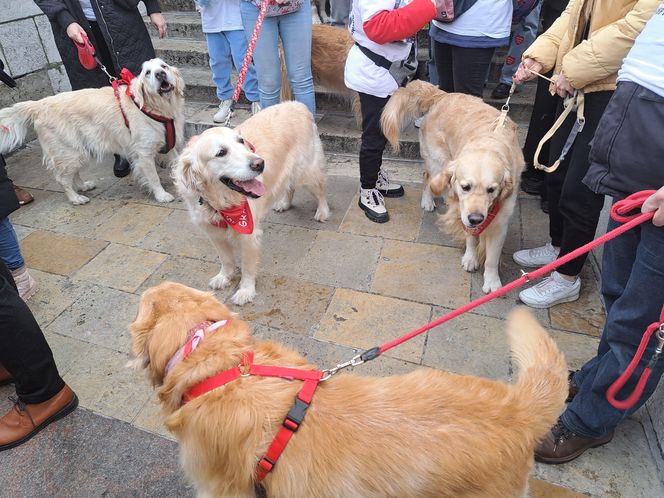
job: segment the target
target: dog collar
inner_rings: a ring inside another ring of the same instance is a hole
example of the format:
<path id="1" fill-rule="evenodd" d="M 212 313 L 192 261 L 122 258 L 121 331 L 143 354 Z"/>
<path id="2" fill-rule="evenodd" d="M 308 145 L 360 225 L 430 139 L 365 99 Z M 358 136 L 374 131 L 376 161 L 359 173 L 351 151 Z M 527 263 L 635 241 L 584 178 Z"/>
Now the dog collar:
<path id="1" fill-rule="evenodd" d="M 131 81 L 136 77 L 126 68 L 122 68 L 120 75 L 120 79 L 115 79 L 111 81 L 115 96 L 118 101 L 126 128 L 130 130 L 129 122 L 125 112 L 120 102 L 119 85 L 126 85 L 125 95 L 129 96 L 142 113 L 154 120 L 164 124 L 165 128 L 165 145 L 160 149 L 159 153 L 166 154 L 176 146 L 176 132 L 173 119 L 153 113 L 144 109 L 135 101 L 130 89 Z"/>
<path id="2" fill-rule="evenodd" d="M 220 221 L 210 223 L 213 225 L 220 228 L 228 228 L 229 226 L 238 233 L 243 234 L 253 234 L 254 224 L 253 218 L 248 200 L 245 198 L 242 204 L 226 209 L 216 211 L 220 216 Z"/>
<path id="3" fill-rule="evenodd" d="M 222 320 L 217 322 L 207 321 L 198 324 L 192 328 L 187 333 L 187 342 L 171 357 L 166 366 L 164 376 L 165 377 L 178 361 L 183 360 L 199 346 L 200 342 L 220 328 L 226 326 L 231 320 Z"/>
<path id="4" fill-rule="evenodd" d="M 478 237 L 490 224 L 497 215 L 501 208 L 501 201 L 496 201 L 494 205 L 483 222 L 479 225 L 475 227 L 470 228 L 463 224 L 464 231 L 470 235 Z"/>

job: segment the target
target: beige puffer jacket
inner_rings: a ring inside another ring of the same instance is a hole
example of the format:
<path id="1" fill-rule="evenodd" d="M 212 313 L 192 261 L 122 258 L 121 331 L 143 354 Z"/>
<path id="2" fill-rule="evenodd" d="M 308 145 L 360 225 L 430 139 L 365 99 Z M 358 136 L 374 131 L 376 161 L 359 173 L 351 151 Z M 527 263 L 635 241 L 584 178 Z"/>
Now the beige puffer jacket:
<path id="1" fill-rule="evenodd" d="M 574 88 L 583 89 L 585 93 L 600 91 L 615 90 L 617 72 L 634 41 L 661 2 L 661 0 L 571 0 L 566 9 L 549 30 L 542 34 L 524 53 L 523 58 L 531 58 L 542 64 L 544 73 L 554 69 L 554 74 L 563 74 Z M 582 41 L 583 33 L 588 19 L 590 19 L 588 39 Z"/>

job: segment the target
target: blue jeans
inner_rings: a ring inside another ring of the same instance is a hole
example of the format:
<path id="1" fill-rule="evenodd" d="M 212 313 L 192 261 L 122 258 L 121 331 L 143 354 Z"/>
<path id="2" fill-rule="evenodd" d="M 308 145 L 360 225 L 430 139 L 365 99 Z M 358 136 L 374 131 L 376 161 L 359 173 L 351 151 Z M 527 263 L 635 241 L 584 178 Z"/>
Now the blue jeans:
<path id="1" fill-rule="evenodd" d="M 243 30 L 235 30 L 216 33 L 206 33 L 210 63 L 214 82 L 217 88 L 217 96 L 220 101 L 231 99 L 235 88 L 231 83 L 231 74 L 232 68 L 231 61 L 239 74 L 247 49 L 247 39 Z M 254 66 L 250 64 L 248 68 L 243 86 L 244 93 L 250 102 L 255 102 L 259 100 L 258 88 Z"/>
<path id="2" fill-rule="evenodd" d="M 311 65 L 312 26 L 311 11 L 306 1 L 302 8 L 294 12 L 279 16 L 265 17 L 253 54 L 253 58 L 257 74 L 261 105 L 265 108 L 280 103 L 281 75 L 279 56 L 279 38 L 283 43 L 286 67 L 293 94 L 296 100 L 306 105 L 311 112 L 315 115 L 315 96 Z M 250 2 L 243 0 L 239 4 L 246 37 L 250 39 L 258 17 L 258 8 Z"/>
<path id="3" fill-rule="evenodd" d="M 606 391 L 632 360 L 642 336 L 649 324 L 658 320 L 664 301 L 664 259 L 661 254 L 664 243 L 664 228 L 656 227 L 649 221 L 611 240 L 604 248 L 602 275 L 602 293 L 607 313 L 607 319 L 599 344 L 597 356 L 588 362 L 575 374 L 573 381 L 580 388 L 578 393 L 561 417 L 563 424 L 577 434 L 587 437 L 600 437 L 613 430 L 623 420 L 638 409 L 652 395 L 664 371 L 664 358 L 660 358 L 653 370 L 640 400 L 632 409 L 625 411 L 615 409 L 606 400 Z M 634 388 L 638 379 L 657 345 L 653 335 L 641 362 L 627 384 L 617 395 L 617 399 L 624 399 Z M 615 228 L 619 224 L 610 219 L 607 230 Z"/>
<path id="4" fill-rule="evenodd" d="M 17 237 L 12 225 L 7 217 L 0 219 L 0 258 L 6 265 L 12 271 L 22 267 L 25 263 L 21 253 Z"/>
<path id="5" fill-rule="evenodd" d="M 536 39 L 539 27 L 540 17 L 542 6 L 541 0 L 534 9 L 513 29 L 512 38 L 505 61 L 501 71 L 499 82 L 509 85 L 513 85 L 512 77 L 516 71 L 521 61 L 522 56 L 525 51 Z"/>

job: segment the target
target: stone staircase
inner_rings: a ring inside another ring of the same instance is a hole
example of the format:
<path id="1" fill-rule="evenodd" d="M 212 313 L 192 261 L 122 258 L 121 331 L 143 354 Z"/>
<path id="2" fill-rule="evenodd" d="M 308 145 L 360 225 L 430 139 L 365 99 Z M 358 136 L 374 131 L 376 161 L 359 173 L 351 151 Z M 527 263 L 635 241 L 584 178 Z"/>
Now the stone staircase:
<path id="1" fill-rule="evenodd" d="M 196 12 L 193 0 L 161 0 L 163 13 L 168 23 L 168 37 L 159 40 L 155 29 L 149 26 L 157 56 L 180 68 L 186 83 L 187 115 L 186 130 L 188 135 L 193 135 L 215 125 L 212 120 L 218 104 L 215 85 L 212 81 L 205 37 L 201 26 L 200 15 Z M 359 150 L 361 132 L 349 110 L 348 104 L 323 88 L 316 87 L 317 119 L 319 129 L 326 152 L 357 154 Z M 518 123 L 521 131 L 525 134 L 536 87 L 529 83 L 513 96 L 511 102 L 510 117 Z M 410 124 L 402 135 L 402 147 L 398 157 L 409 159 L 419 159 L 419 147 L 416 129 Z M 490 69 L 490 80 L 485 91 L 485 101 L 499 108 L 504 102 L 490 99 L 490 93 L 496 83 L 505 53 L 497 53 Z M 249 105 L 242 94 L 236 114 L 231 122 L 231 126 L 240 123 L 249 116 Z M 424 29 L 420 35 L 422 65 L 426 60 L 428 38 Z M 388 149 L 386 156 L 395 155 Z M 231 80 L 236 81 L 236 73 Z"/>

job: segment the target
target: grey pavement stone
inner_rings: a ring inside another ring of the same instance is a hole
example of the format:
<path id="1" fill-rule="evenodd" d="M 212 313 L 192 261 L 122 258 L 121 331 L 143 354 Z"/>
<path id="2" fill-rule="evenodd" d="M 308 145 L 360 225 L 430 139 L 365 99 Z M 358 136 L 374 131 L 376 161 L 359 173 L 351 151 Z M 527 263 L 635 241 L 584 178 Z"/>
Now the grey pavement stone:
<path id="1" fill-rule="evenodd" d="M 548 329 L 549 333 L 556 343 L 559 349 L 565 354 L 565 358 L 569 369 L 574 370 L 581 368 L 585 363 L 596 355 L 599 342 L 598 338 L 582 334 Z"/>
<path id="2" fill-rule="evenodd" d="M 461 249 L 465 247 L 465 243 L 442 231 L 437 224 L 439 216 L 445 212 L 445 208 L 442 204 L 442 200 L 439 200 L 437 207 L 434 212 L 423 212 L 423 218 L 419 233 L 416 239 L 416 242 L 440 245 L 451 247 L 455 247 Z"/>
<path id="3" fill-rule="evenodd" d="M 302 268 L 303 261 L 319 232 L 301 227 L 272 223 L 263 223 L 264 232 L 261 241 L 261 248 L 259 274 L 263 271 L 277 275 L 288 276 L 297 275 Z M 288 250 L 283 250 L 284 246 Z"/>
<path id="4" fill-rule="evenodd" d="M 34 231 L 34 228 L 29 227 L 20 225 L 18 225 L 14 223 L 15 224 L 12 224 L 15 232 L 19 241 L 20 241 Z"/>
<path id="5" fill-rule="evenodd" d="M 55 43 L 50 23 L 46 15 L 42 15 L 34 18 L 34 20 L 42 42 L 48 62 L 52 64 L 55 63 L 62 62 L 62 60 Z"/>
<path id="6" fill-rule="evenodd" d="M 33 2 L 26 2 L 14 0 L 0 0 L 0 23 L 3 23 L 32 16 L 43 15 L 43 13 L 39 7 Z"/>
<path id="7" fill-rule="evenodd" d="M 50 332 L 46 328 L 44 335 L 52 351 L 59 374 L 63 377 L 68 373 L 72 366 L 78 359 L 87 355 L 92 346 L 87 342 Z"/>
<path id="8" fill-rule="evenodd" d="M 9 89 L 3 85 L 3 89 L 0 93 L 0 107 L 5 107 L 10 106 L 16 103 L 28 100 L 38 100 L 53 94 L 52 84 L 46 69 L 28 74 L 17 79 L 17 88 Z M 28 135 L 28 140 L 36 138 L 32 129 Z M 6 66 L 6 71 L 11 72 L 10 68 Z"/>
<path id="9" fill-rule="evenodd" d="M 139 247 L 168 254 L 206 260 L 212 262 L 218 262 L 218 257 L 210 241 L 190 220 L 188 212 L 176 209 L 162 222 L 158 225 L 140 242 Z"/>
<path id="10" fill-rule="evenodd" d="M 70 81 L 64 68 L 62 65 L 55 68 L 48 70 L 48 74 L 54 94 L 71 91 L 72 89 Z"/>
<path id="11" fill-rule="evenodd" d="M 48 63 L 34 20 L 32 18 L 15 21 L 11 23 L 4 24 L 0 24 L 0 38 L 6 60 L 5 62 L 12 75 L 16 77 L 44 68 Z"/>

